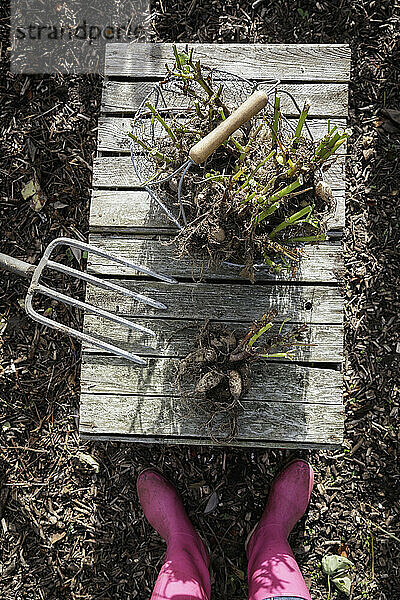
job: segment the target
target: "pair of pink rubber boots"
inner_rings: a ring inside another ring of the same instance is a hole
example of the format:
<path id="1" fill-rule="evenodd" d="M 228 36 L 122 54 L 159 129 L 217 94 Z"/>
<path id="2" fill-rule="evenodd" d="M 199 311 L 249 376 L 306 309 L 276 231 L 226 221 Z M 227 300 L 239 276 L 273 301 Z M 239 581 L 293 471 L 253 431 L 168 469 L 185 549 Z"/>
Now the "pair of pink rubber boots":
<path id="1" fill-rule="evenodd" d="M 264 600 L 272 598 L 300 599 L 311 600 L 309 593 L 288 542 L 287 538 L 296 523 L 303 515 L 308 505 L 313 485 L 313 470 L 307 462 L 300 460 L 294 460 L 274 480 L 263 515 L 248 540 L 247 546 L 248 568 L 249 600 Z M 173 485 L 155 470 L 147 469 L 139 475 L 137 483 L 138 494 L 145 515 L 148 521 L 167 543 L 166 557 L 156 582 L 151 600 L 209 600 L 211 590 L 210 577 L 208 569 L 209 557 L 203 542 L 190 521 L 179 496 Z"/>

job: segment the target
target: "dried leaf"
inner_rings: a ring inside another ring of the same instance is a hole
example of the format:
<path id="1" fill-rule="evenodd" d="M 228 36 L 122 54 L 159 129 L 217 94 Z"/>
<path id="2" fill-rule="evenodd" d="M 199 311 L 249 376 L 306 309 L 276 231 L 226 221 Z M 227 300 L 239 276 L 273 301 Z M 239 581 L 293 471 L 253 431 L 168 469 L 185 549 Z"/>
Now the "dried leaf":
<path id="1" fill-rule="evenodd" d="M 209 498 L 207 504 L 205 508 L 204 513 L 205 514 L 212 513 L 210 512 L 214 511 L 217 506 L 219 501 L 219 497 L 216 491 L 214 491 Z"/>
<path id="2" fill-rule="evenodd" d="M 374 150 L 372 148 L 368 148 L 368 149 L 363 150 L 363 155 L 365 160 L 368 161 L 373 155 L 374 154 Z"/>
<path id="3" fill-rule="evenodd" d="M 338 551 L 338 555 L 343 556 L 343 557 L 347 558 L 349 553 L 349 547 L 344 543 L 343 543 L 339 546 Z"/>
<path id="4" fill-rule="evenodd" d="M 238 568 L 234 565 L 231 565 L 232 569 L 238 578 L 242 581 L 244 581 L 245 577 L 245 575 L 244 571 Z"/>
<path id="5" fill-rule="evenodd" d="M 51 544 L 55 544 L 66 536 L 66 532 L 64 531 L 65 532 L 60 532 L 52 534 L 50 538 L 50 540 Z"/>
<path id="6" fill-rule="evenodd" d="M 380 111 L 385 117 L 389 119 L 396 125 L 399 130 L 400 128 L 400 110 L 392 109 L 386 109 L 382 108 Z"/>
<path id="7" fill-rule="evenodd" d="M 71 251 L 78 263 L 80 263 L 82 256 L 82 250 L 73 246 L 71 246 Z"/>
<path id="8" fill-rule="evenodd" d="M 80 452 L 77 454 L 77 458 L 82 462 L 92 467 L 97 474 L 100 470 L 100 466 L 98 462 L 90 455 L 85 453 Z"/>

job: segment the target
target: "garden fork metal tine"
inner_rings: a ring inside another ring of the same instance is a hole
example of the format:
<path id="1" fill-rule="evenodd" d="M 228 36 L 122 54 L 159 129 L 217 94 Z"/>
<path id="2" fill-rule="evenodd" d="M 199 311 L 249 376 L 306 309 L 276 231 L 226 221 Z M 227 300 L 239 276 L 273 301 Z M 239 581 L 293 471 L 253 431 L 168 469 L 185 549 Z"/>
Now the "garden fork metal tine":
<path id="1" fill-rule="evenodd" d="M 163 309 L 167 309 L 166 305 L 158 301 L 152 299 L 144 295 L 140 294 L 111 282 L 105 281 L 87 273 L 74 269 L 63 264 L 48 260 L 47 267 L 62 273 L 73 276 L 94 285 L 102 288 L 120 293 L 125 296 L 134 298 L 137 300 L 156 308 Z M 169 283 L 173 282 L 171 279 Z"/>
<path id="2" fill-rule="evenodd" d="M 40 277 L 45 269 L 51 269 L 85 281 L 92 285 L 119 293 L 155 308 L 164 310 L 168 307 L 159 301 L 100 278 L 54 261 L 50 259 L 51 254 L 57 246 L 66 246 L 89 252 L 133 269 L 142 274 L 170 284 L 177 282 L 174 278 L 157 273 L 147 268 L 94 247 L 86 243 L 68 238 L 57 238 L 48 245 L 37 267 L 0 253 L 0 266 L 8 270 L 31 279 L 25 302 L 26 311 L 29 316 L 40 323 L 75 337 L 84 342 L 120 356 L 141 365 L 147 364 L 142 358 L 125 350 L 91 335 L 81 332 L 38 313 L 33 307 L 32 302 L 34 294 L 38 293 L 69 305 L 74 306 L 142 333 L 156 337 L 154 331 L 137 323 L 86 302 L 81 301 L 51 288 L 40 283 Z"/>

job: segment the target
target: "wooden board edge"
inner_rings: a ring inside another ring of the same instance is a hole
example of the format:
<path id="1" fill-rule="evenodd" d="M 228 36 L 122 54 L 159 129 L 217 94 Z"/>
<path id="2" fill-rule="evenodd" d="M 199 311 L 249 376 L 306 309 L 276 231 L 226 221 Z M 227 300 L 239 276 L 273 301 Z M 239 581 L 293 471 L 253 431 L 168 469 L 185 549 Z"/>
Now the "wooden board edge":
<path id="1" fill-rule="evenodd" d="M 166 438 L 160 438 L 152 436 L 144 437 L 125 434 L 111 434 L 107 435 L 101 434 L 92 434 L 79 430 L 79 435 L 82 440 L 89 441 L 102 441 L 106 442 L 110 441 L 148 444 L 167 445 L 177 445 L 200 446 L 220 447 L 224 448 L 233 446 L 243 448 L 278 448 L 296 450 L 322 450 L 327 449 L 334 450 L 342 448 L 343 441 L 329 444 L 309 443 L 294 443 L 282 441 L 278 444 L 274 442 L 249 440 L 251 441 L 233 440 L 227 444 L 225 443 L 216 444 L 213 440 L 204 438 L 203 439 L 179 438 L 168 437 Z"/>

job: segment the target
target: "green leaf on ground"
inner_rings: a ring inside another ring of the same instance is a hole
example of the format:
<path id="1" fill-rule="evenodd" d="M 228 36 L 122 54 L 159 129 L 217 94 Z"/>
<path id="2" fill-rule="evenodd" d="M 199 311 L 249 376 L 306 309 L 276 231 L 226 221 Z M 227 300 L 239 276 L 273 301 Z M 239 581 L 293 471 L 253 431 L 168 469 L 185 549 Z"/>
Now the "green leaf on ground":
<path id="1" fill-rule="evenodd" d="M 337 589 L 342 592 L 346 594 L 348 596 L 350 596 L 351 588 L 351 582 L 352 584 L 350 577 L 346 576 L 342 577 L 336 577 L 332 578 L 332 581 Z"/>
<path id="2" fill-rule="evenodd" d="M 348 571 L 349 569 L 354 568 L 354 564 L 348 559 L 344 557 L 336 555 L 325 555 L 322 560 L 322 567 L 324 572 L 332 577 L 337 576 Z"/>
<path id="3" fill-rule="evenodd" d="M 352 580 L 347 574 L 350 570 L 355 569 L 355 565 L 350 560 L 345 557 L 337 555 L 327 555 L 322 558 L 322 569 L 328 576 L 328 577 L 338 590 L 350 596 Z"/>
<path id="4" fill-rule="evenodd" d="M 29 198 L 31 208 L 36 212 L 39 212 L 43 207 L 47 199 L 41 189 L 37 176 L 35 175 L 23 188 L 21 192 L 22 195 L 25 200 Z"/>

